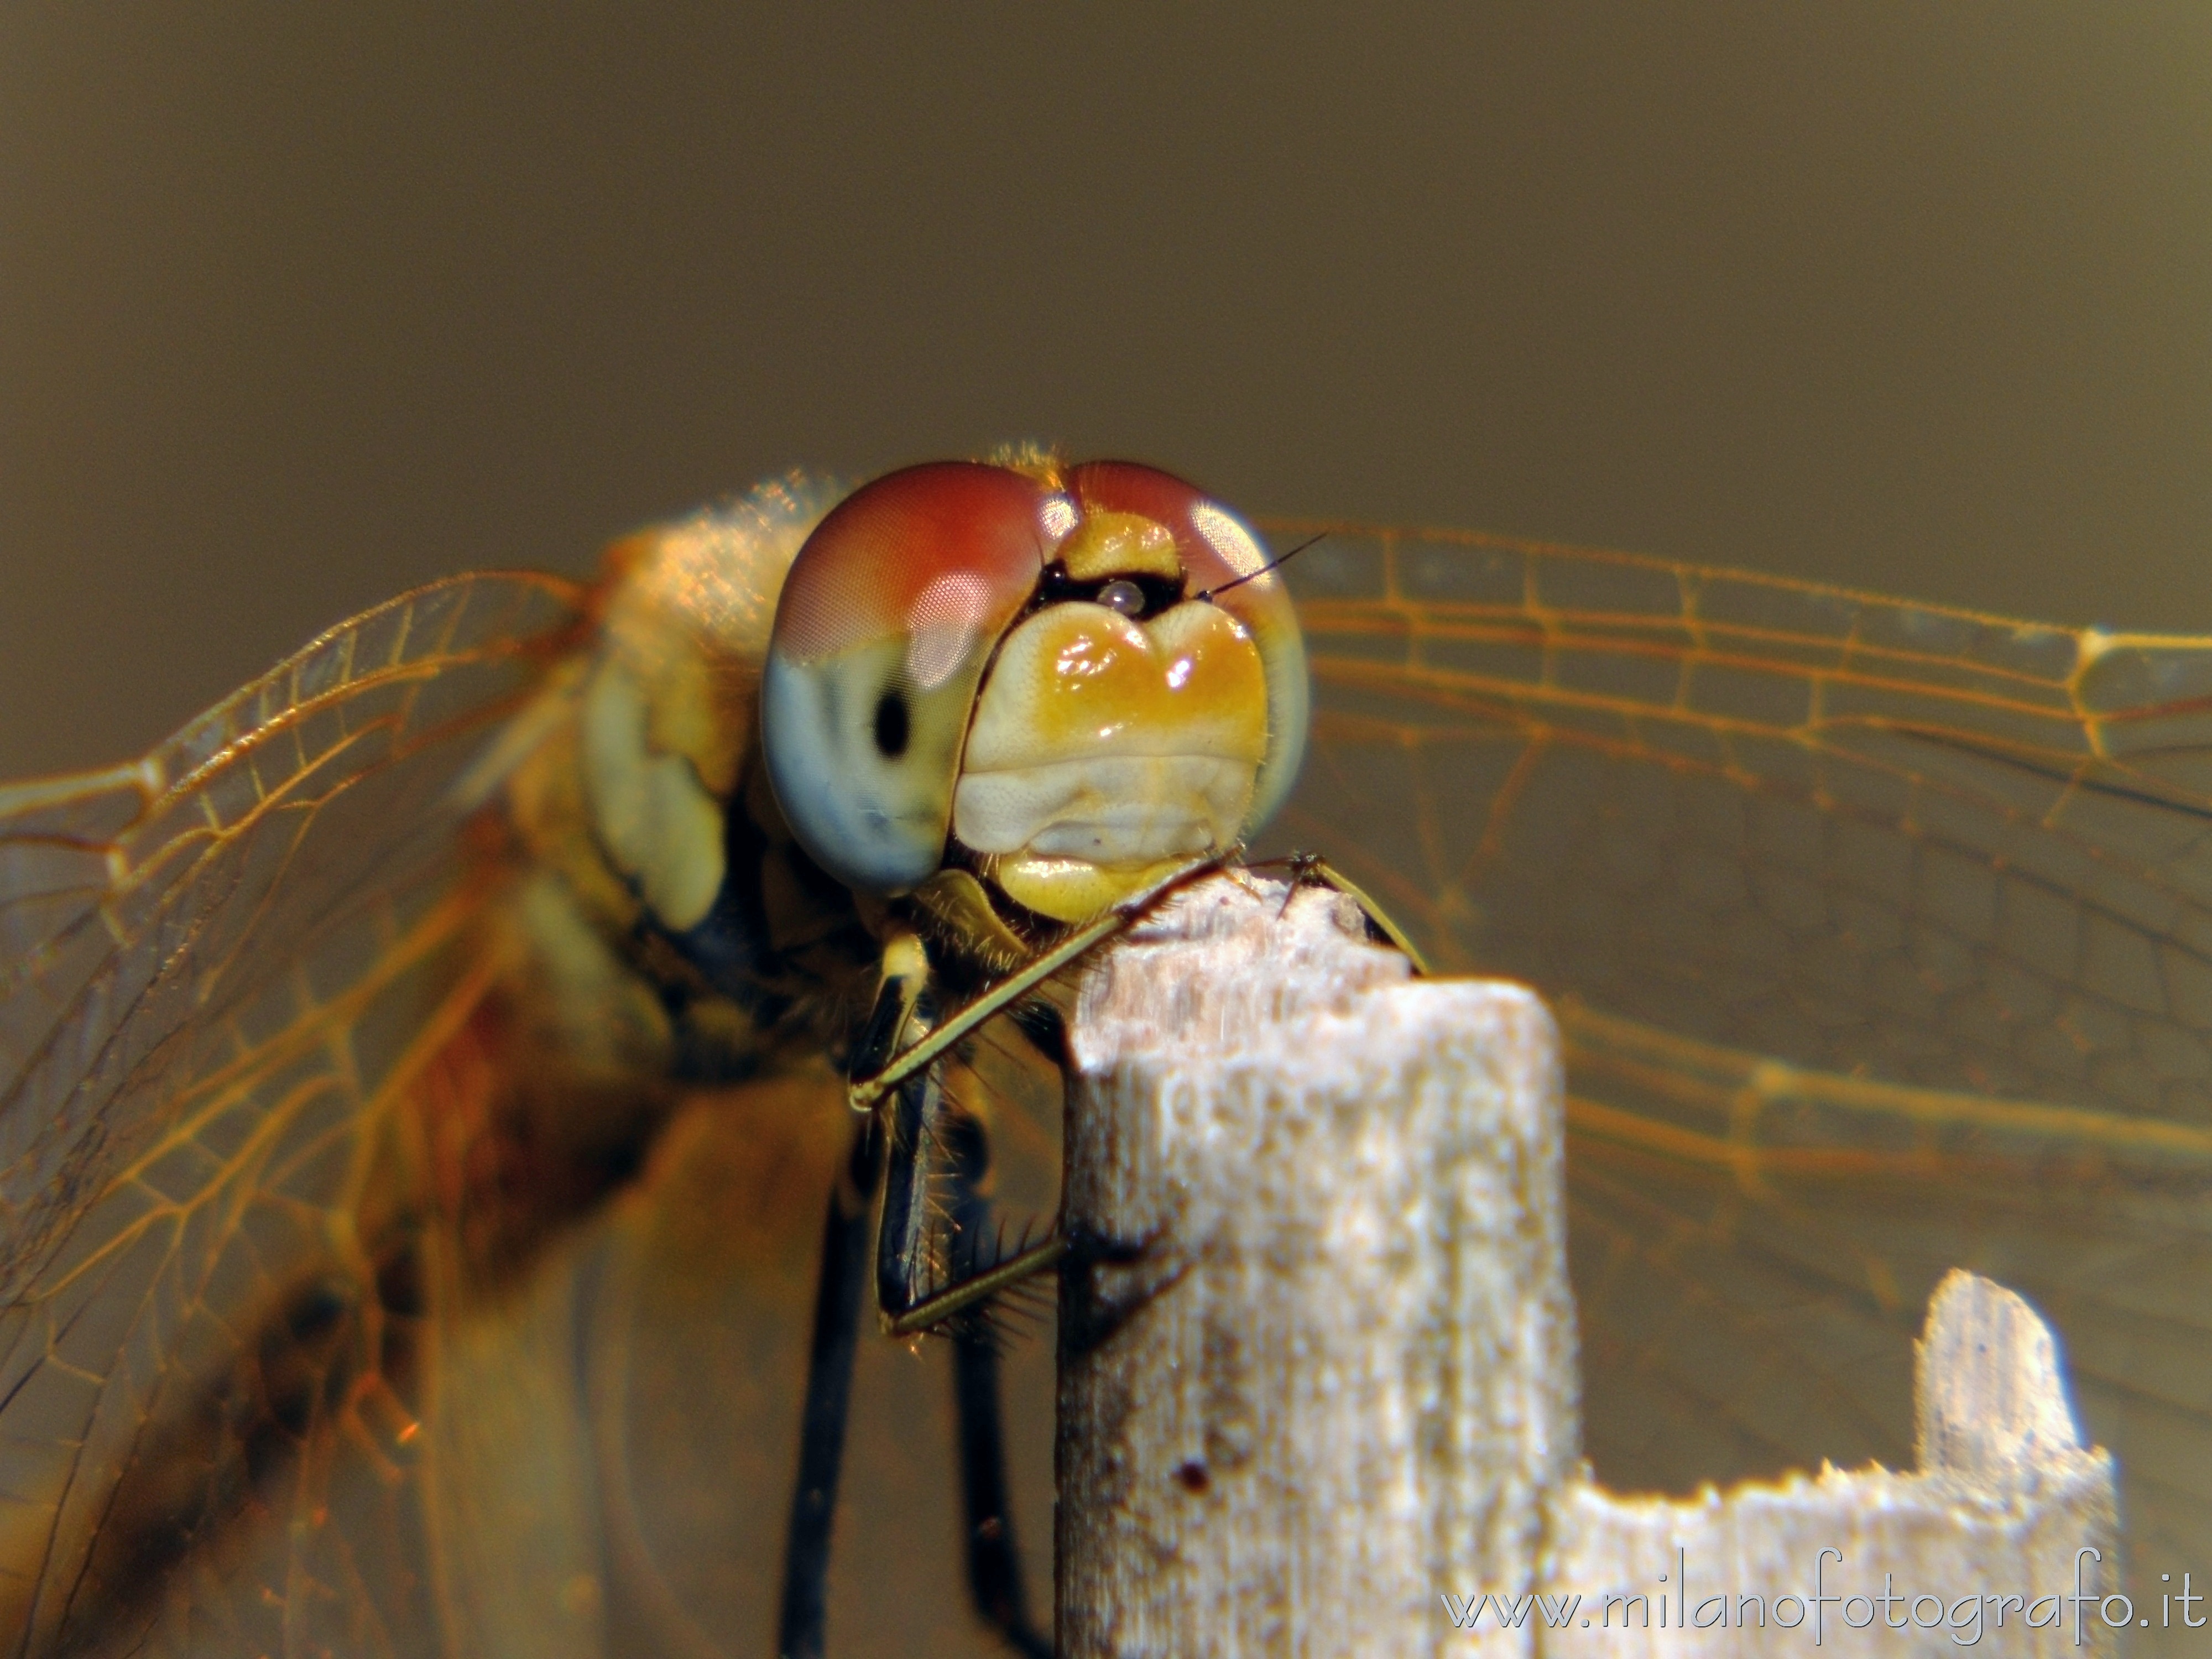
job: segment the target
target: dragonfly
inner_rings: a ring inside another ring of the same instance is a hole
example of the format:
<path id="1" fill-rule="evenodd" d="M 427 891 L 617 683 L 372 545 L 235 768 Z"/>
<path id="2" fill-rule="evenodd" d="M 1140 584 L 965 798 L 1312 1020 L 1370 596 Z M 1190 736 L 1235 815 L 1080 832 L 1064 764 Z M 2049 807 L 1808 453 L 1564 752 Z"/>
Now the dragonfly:
<path id="1" fill-rule="evenodd" d="M 2212 1558 L 2212 641 L 2051 627 L 1671 561 L 1470 533 L 1261 520 L 1259 531 L 1170 474 L 1024 451 L 897 473 L 854 492 L 801 474 L 616 544 L 597 582 L 498 572 L 433 583 L 334 629 L 131 765 L 0 789 L 0 1644 L 9 1652 L 707 1654 L 820 1650 L 871 1652 L 1048 1650 L 1021 1586 L 1049 1514 L 1037 1353 L 962 1297 L 1054 1261 L 1066 1240 L 999 1231 L 994 1214 L 1051 1212 L 1055 979 L 874 1095 L 850 1083 L 1033 964 L 1203 858 L 1317 852 L 1375 900 L 1437 969 L 1519 978 L 1551 1000 L 1568 1057 L 1570 1261 L 1580 1322 L 1585 1452 L 1614 1489 L 1677 1492 L 1831 1462 L 1911 1466 L 1912 1338 L 1935 1281 L 1963 1265 L 2027 1293 L 2057 1327 L 2087 1431 L 2118 1456 L 2130 1575 L 2148 1584 Z M 1085 817 L 1047 786 L 1087 733 L 1158 729 L 1176 665 L 1211 684 L 1196 740 L 1111 748 L 1108 775 L 1183 805 Z M 869 1280 L 890 1323 L 949 1341 L 856 1342 Z M 1152 665 L 1111 719 L 1082 698 L 1139 657 Z"/>

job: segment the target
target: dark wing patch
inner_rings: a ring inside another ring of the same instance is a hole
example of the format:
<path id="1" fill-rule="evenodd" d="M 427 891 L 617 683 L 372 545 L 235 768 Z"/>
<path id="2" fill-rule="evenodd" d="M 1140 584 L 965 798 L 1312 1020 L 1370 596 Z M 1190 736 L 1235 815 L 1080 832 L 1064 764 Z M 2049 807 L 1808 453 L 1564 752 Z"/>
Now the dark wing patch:
<path id="1" fill-rule="evenodd" d="M 351 1213 L 380 1121 L 376 1108 L 472 994 L 464 931 L 472 904 L 461 830 L 500 764 L 499 749 L 583 626 L 580 590 L 550 577 L 489 574 L 434 584 L 343 625 L 198 720 L 135 768 L 0 791 L 0 1649 L 17 1654 L 222 1640 L 247 1650 L 315 1638 L 346 1652 L 404 1651 L 433 1617 L 423 1574 L 362 1558 L 405 1537 L 375 1484 L 331 1485 L 340 1427 L 375 1455 L 405 1456 L 407 1404 L 378 1396 L 379 1364 L 420 1310 L 353 1235 Z M 193 1565 L 190 1593 L 167 1593 L 150 1577 L 200 1547 L 241 1506 L 274 1502 L 331 1524 L 271 1528 Z"/>

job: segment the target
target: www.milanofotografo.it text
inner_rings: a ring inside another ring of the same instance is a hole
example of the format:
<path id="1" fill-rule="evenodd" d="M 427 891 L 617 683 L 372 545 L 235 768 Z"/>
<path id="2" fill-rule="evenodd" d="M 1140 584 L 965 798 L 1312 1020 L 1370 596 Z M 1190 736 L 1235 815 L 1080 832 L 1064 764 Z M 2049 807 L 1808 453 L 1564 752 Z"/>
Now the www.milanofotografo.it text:
<path id="1" fill-rule="evenodd" d="M 1520 1595 L 1441 1593 L 1451 1624 L 1462 1630 L 1535 1628 L 1602 1630 L 1732 1627 L 1802 1631 L 1815 1646 L 1848 1630 L 1874 1629 L 1878 1618 L 1888 1630 L 1946 1631 L 1957 1646 L 1976 1646 L 1984 1632 L 2012 1623 L 2040 1629 L 2069 1629 L 2075 1644 L 2086 1643 L 2094 1627 L 2204 1628 L 2212 1617 L 2200 1610 L 2208 1597 L 2194 1589 L 2191 1573 L 2184 1571 L 2177 1585 L 2166 1573 L 2157 1606 L 2138 1608 L 2129 1595 L 2101 1592 L 2092 1581 L 2103 1556 L 2094 1547 L 2076 1551 L 2071 1589 L 1898 1589 L 1886 1571 L 1879 1590 L 1850 1585 L 1843 1552 L 1829 1547 L 1818 1551 L 1806 1591 L 1742 1594 L 1691 1589 L 1686 1552 L 1678 1548 L 1673 1574 L 1658 1574 L 1650 1592 L 1614 1589 L 1601 1595 L 1534 1591 Z"/>

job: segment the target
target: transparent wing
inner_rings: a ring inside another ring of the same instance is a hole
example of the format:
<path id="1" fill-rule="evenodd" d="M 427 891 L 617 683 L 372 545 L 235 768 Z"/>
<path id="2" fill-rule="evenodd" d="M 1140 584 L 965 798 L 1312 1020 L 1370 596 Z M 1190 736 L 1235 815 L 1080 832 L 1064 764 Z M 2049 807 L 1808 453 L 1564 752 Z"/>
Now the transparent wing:
<path id="1" fill-rule="evenodd" d="M 17 1653 L 221 1646 L 242 1651 L 403 1650 L 433 1617 L 433 1593 L 387 1478 L 419 1455 L 398 1360 L 419 1332 L 419 1290 L 367 1255 L 355 1212 L 390 1096 L 473 1006 L 466 927 L 476 898 L 462 828 L 499 768 L 501 743 L 580 625 L 578 590 L 550 577 L 480 575 L 429 586 L 343 626 L 199 720 L 137 767 L 0 792 L 0 1650 Z"/>
<path id="2" fill-rule="evenodd" d="M 1540 544 L 1334 527 L 1288 568 L 1315 658 L 1316 740 L 1278 840 L 1327 854 L 1390 908 L 1442 969 L 1520 976 L 1553 997 L 1569 1045 L 1571 1254 L 1583 1324 L 1589 1452 L 1616 1487 L 1674 1489 L 1818 1462 L 1911 1462 L 1911 1344 L 1935 1279 L 1963 1264 L 2028 1293 L 2061 1328 L 2087 1427 L 2120 1456 L 2133 1571 L 2200 1565 L 2212 1548 L 2212 641 L 2047 629 L 1806 585 Z"/>

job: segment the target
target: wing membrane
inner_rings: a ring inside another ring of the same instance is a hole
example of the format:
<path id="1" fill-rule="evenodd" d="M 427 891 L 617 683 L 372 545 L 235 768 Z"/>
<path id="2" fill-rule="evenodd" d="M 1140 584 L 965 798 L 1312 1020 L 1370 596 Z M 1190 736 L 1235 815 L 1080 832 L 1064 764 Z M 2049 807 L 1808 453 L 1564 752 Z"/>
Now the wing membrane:
<path id="1" fill-rule="evenodd" d="M 474 903 L 461 830 L 498 761 L 494 746 L 577 633 L 579 592 L 549 577 L 480 575 L 427 587 L 340 628 L 190 726 L 137 767 L 0 793 L 0 1644 L 15 1652 L 209 1643 L 285 1651 L 320 1640 L 351 1652 L 405 1650 L 432 1618 L 422 1566 L 370 1558 L 404 1547 L 390 1482 L 338 1479 L 339 1467 L 395 1470 L 410 1456 L 410 1413 L 387 1381 L 422 1310 L 417 1296 L 365 1254 L 349 1209 L 383 1118 L 377 1109 L 471 1006 L 471 958 L 459 945 Z M 224 1535 L 239 1514 L 270 1503 L 337 1523 Z M 147 1588 L 191 1551 L 188 1570 L 159 1595 Z"/>
<path id="2" fill-rule="evenodd" d="M 1971 1266 L 2033 1296 L 2063 1331 L 2087 1428 L 2119 1454 L 2136 1571 L 2202 1561 L 2212 1534 L 2212 641 L 2064 630 L 1663 562 L 1492 538 L 1285 525 L 1286 534 L 1331 533 L 1289 567 L 1314 657 L 1316 742 L 1283 834 L 1330 857 L 1386 903 L 1440 967 L 1526 978 L 1554 999 L 1569 1048 L 1572 1265 L 1583 1324 L 1589 1449 L 1615 1486 L 1674 1488 L 1835 1461 L 1911 1462 L 1910 1343 L 1933 1282 L 1951 1265 Z"/>
<path id="3" fill-rule="evenodd" d="M 1540 544 L 1335 528 L 1291 567 L 1316 668 L 1316 740 L 1285 830 L 1382 897 L 1440 967 L 1525 977 L 1552 995 L 1569 1046 L 1572 1262 L 1583 1322 L 1589 1449 L 1614 1486 L 1677 1488 L 1815 1462 L 1911 1459 L 1910 1342 L 1935 1279 L 1964 1264 L 2028 1291 L 2060 1325 L 2090 1431 L 2120 1454 L 2136 1572 L 2202 1563 L 2212 1510 L 2212 643 L 2040 628 L 1824 588 Z M 649 1631 L 667 1650 L 708 1650 L 702 1607 L 741 1625 L 764 1598 L 773 1538 L 744 1533 L 783 1468 L 750 1429 L 793 1384 L 804 1226 L 690 1236 L 699 1176 L 765 1178 L 770 1138 L 735 1105 L 670 1136 L 656 1170 L 514 1303 L 441 1329 L 434 1260 L 381 1256 L 359 1206 L 396 1090 L 417 1084 L 477 1005 L 468 817 L 527 728 L 511 723 L 577 635 L 580 595 L 549 579 L 491 576 L 428 588 L 333 633 L 131 769 L 0 792 L 0 1638 L 7 1650 L 591 1650 L 595 1631 Z M 816 1125 L 775 1154 L 818 1175 L 836 1156 Z M 441 1379 L 480 1407 L 440 1414 L 422 1397 Z M 591 1564 L 606 1560 L 624 1605 L 596 1607 Z M 494 1465 L 539 1483 L 470 1482 Z M 632 1501 L 648 1473 L 664 1507 Z"/>

